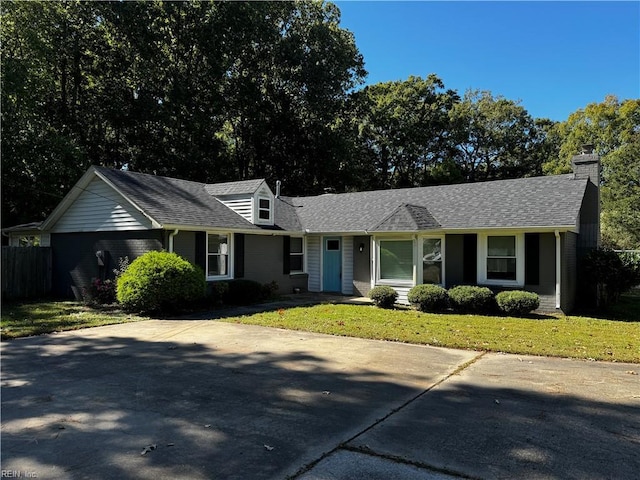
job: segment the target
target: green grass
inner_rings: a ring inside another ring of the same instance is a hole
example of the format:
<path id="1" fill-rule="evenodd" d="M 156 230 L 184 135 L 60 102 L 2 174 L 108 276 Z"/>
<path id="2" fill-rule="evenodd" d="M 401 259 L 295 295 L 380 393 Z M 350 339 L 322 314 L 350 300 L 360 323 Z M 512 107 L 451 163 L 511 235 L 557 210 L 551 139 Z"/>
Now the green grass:
<path id="1" fill-rule="evenodd" d="M 371 306 L 326 304 L 261 313 L 249 316 L 227 318 L 223 321 L 370 339 L 377 339 L 455 348 L 548 356 L 640 363 L 640 293 L 623 296 L 619 303 L 602 318 L 591 316 L 544 316 L 525 318 L 448 314 L 427 314 L 408 309 L 386 310 Z M 30 302 L 18 304 L 3 304 L 1 320 L 2 338 L 7 339 L 82 328 L 142 320 L 146 318 L 124 313 L 118 310 L 99 310 L 74 302 Z"/>
<path id="2" fill-rule="evenodd" d="M 94 309 L 76 302 L 66 301 L 41 301 L 37 302 L 15 303 L 3 303 L 2 308 L 2 314 L 0 323 L 2 340 L 55 332 L 142 320 L 145 318 L 128 314 L 118 310 L 106 310 Z"/>
<path id="3" fill-rule="evenodd" d="M 447 314 L 427 314 L 408 309 L 384 310 L 373 306 L 324 304 L 315 306 L 287 309 L 241 317 L 227 318 L 223 321 L 370 339 L 386 340 L 454 348 L 522 354 L 640 363 L 640 323 L 571 316 L 526 318 Z"/>

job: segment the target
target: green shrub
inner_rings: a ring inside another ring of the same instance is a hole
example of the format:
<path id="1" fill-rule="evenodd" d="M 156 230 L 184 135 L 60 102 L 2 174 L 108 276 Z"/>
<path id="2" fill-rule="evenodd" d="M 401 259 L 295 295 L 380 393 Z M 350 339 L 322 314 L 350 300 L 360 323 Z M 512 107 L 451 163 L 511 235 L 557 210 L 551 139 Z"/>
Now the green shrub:
<path id="1" fill-rule="evenodd" d="M 420 311 L 429 312 L 434 312 L 441 311 L 447 308 L 448 304 L 448 299 L 446 290 L 438 285 L 428 284 L 414 286 L 408 293 L 408 301 Z"/>
<path id="2" fill-rule="evenodd" d="M 389 286 L 382 285 L 375 287 L 369 291 L 368 296 L 373 302 L 377 306 L 383 308 L 392 308 L 397 300 L 398 294 L 393 288 Z"/>
<path id="3" fill-rule="evenodd" d="M 117 299 L 126 310 L 140 312 L 176 312 L 192 306 L 194 302 L 201 300 L 205 296 L 206 286 L 204 272 L 200 269 L 174 253 L 151 251 L 135 259 L 117 280 Z"/>
<path id="4" fill-rule="evenodd" d="M 582 260 L 580 271 L 582 297 L 592 299 L 594 306 L 605 308 L 616 303 L 619 299 L 620 295 L 640 283 L 640 260 L 637 255 L 630 252 L 620 253 L 605 249 L 598 249 L 590 251 Z"/>
<path id="5" fill-rule="evenodd" d="M 504 291 L 497 294 L 495 298 L 500 310 L 509 315 L 514 315 L 518 316 L 525 315 L 539 307 L 539 296 L 535 293 L 517 290 L 515 291 Z"/>
<path id="6" fill-rule="evenodd" d="M 236 279 L 228 282 L 228 290 L 223 296 L 223 303 L 230 305 L 246 305 L 259 302 L 267 298 L 265 287 L 258 282 L 246 279 Z"/>
<path id="7" fill-rule="evenodd" d="M 482 313 L 491 310 L 495 303 L 493 292 L 486 287 L 461 285 L 449 289 L 448 296 L 451 307 L 456 311 L 462 313 Z"/>

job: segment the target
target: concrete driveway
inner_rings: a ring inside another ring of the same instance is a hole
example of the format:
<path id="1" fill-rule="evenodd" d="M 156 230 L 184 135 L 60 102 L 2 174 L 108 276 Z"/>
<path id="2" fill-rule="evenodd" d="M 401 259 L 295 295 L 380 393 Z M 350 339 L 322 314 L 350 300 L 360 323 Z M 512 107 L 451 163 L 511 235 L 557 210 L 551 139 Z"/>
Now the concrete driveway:
<path id="1" fill-rule="evenodd" d="M 530 479 L 640 479 L 640 365 L 602 363 L 494 354 L 337 337 L 199 320 L 154 320 L 2 342 L 2 474 L 43 479 L 379 479 L 525 478 Z"/>

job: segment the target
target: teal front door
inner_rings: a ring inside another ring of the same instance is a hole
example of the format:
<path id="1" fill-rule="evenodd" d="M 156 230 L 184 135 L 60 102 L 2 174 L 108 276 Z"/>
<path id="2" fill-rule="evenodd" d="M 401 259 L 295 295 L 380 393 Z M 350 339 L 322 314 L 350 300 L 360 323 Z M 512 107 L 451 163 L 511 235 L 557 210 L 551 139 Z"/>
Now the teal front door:
<path id="1" fill-rule="evenodd" d="M 341 292 L 342 267 L 341 260 L 341 237 L 323 237 L 323 291 L 328 292 Z"/>

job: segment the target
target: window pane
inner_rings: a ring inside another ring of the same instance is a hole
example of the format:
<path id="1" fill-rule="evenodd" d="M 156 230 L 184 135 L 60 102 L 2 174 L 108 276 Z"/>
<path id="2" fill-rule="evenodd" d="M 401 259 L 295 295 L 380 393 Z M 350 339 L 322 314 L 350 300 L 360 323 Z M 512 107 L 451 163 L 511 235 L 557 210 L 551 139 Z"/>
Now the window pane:
<path id="1" fill-rule="evenodd" d="M 270 218 L 270 214 L 269 210 L 261 210 L 263 209 L 259 210 L 259 218 L 264 220 L 268 220 Z"/>
<path id="2" fill-rule="evenodd" d="M 267 199 L 259 199 L 259 208 L 262 209 L 267 209 L 267 211 L 270 207 L 270 201 Z"/>
<path id="3" fill-rule="evenodd" d="M 423 239 L 423 262 L 432 261 L 441 261 L 441 239 Z"/>
<path id="4" fill-rule="evenodd" d="M 303 251 L 303 239 L 298 237 L 291 237 L 290 240 L 290 252 L 293 253 L 302 253 Z"/>
<path id="5" fill-rule="evenodd" d="M 303 256 L 301 255 L 291 255 L 290 258 L 290 271 L 300 272 L 303 271 Z"/>
<path id="6" fill-rule="evenodd" d="M 488 257 L 500 257 L 511 256 L 515 257 L 515 236 L 489 236 L 488 239 Z"/>
<path id="7" fill-rule="evenodd" d="M 335 251 L 340 250 L 340 241 L 338 240 L 328 240 L 326 243 L 326 249 L 329 251 Z"/>
<path id="8" fill-rule="evenodd" d="M 413 280 L 413 241 L 380 241 L 380 276 L 383 279 L 408 280 Z"/>
<path id="9" fill-rule="evenodd" d="M 442 263 L 439 261 L 435 262 L 423 262 L 423 283 L 427 284 L 431 283 L 434 284 L 442 284 Z"/>
<path id="10" fill-rule="evenodd" d="M 227 244 L 228 240 L 227 235 L 208 235 L 208 254 L 215 254 L 213 253 L 222 254 L 227 254 L 228 252 L 227 248 L 229 248 Z"/>
<path id="11" fill-rule="evenodd" d="M 228 255 L 208 255 L 208 276 L 226 276 L 228 273 Z"/>
<path id="12" fill-rule="evenodd" d="M 487 279 L 516 280 L 516 258 L 487 258 Z"/>

